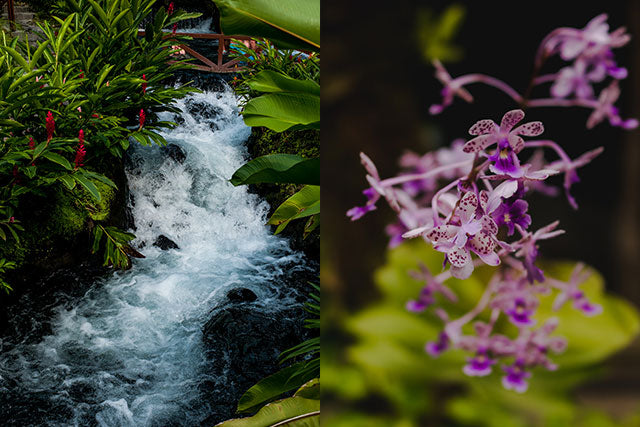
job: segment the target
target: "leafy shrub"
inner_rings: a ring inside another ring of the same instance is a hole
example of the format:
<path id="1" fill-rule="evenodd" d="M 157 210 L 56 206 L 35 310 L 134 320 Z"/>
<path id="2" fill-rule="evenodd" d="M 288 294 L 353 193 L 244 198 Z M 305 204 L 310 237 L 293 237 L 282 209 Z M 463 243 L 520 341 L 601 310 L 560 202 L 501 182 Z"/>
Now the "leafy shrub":
<path id="1" fill-rule="evenodd" d="M 120 159 L 129 145 L 130 137 L 144 145 L 167 144 L 158 131 L 173 127 L 174 123 L 158 120 L 158 113 L 176 110 L 170 103 L 195 89 L 186 86 L 174 87 L 162 83 L 177 71 L 189 67 L 185 61 L 173 59 L 176 42 L 163 31 L 182 20 L 199 16 L 178 11 L 170 15 L 161 7 L 145 27 L 146 35 L 138 38 L 138 29 L 149 15 L 155 0 L 68 0 L 57 4 L 50 22 L 40 24 L 39 40 L 34 44 L 26 35 L 23 41 L 3 33 L 0 43 L 0 175 L 0 238 L 5 239 L 10 235 L 17 240 L 20 229 L 21 201 L 28 194 L 43 195 L 56 191 L 61 185 L 70 190 L 80 186 L 92 196 L 96 203 L 102 200 L 99 184 L 116 187 L 115 183 L 101 171 L 112 176 L 113 159 Z M 129 267 L 129 262 L 107 257 L 105 264 Z"/>

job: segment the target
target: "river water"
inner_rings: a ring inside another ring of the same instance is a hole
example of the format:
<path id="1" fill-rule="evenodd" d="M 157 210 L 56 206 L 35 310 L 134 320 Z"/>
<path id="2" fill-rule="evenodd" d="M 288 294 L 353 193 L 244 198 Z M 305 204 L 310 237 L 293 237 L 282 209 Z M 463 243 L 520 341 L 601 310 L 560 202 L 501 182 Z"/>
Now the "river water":
<path id="1" fill-rule="evenodd" d="M 181 125 L 165 133 L 168 143 L 178 145 L 187 156 L 183 163 L 173 159 L 160 147 L 131 147 L 127 171 L 136 236 L 135 245 L 147 258 L 134 260 L 133 268 L 90 284 L 80 283 L 81 294 L 56 293 L 47 301 L 25 303 L 23 311 L 16 314 L 27 327 L 0 340 L 0 415 L 3 425 L 198 426 L 214 411 L 203 393 L 203 384 L 218 384 L 222 391 L 228 378 L 210 378 L 211 359 L 206 358 L 201 329 L 210 315 L 211 308 L 224 299 L 229 289 L 241 286 L 257 294 L 256 306 L 265 311 L 295 304 L 293 292 L 288 294 L 275 285 L 286 273 L 288 266 L 303 264 L 302 255 L 292 252 L 286 240 L 272 234 L 265 224 L 268 206 L 244 187 L 233 187 L 227 181 L 233 172 L 247 160 L 245 143 L 250 133 L 238 112 L 234 93 L 227 87 L 223 91 L 194 94 L 176 103 L 182 112 L 176 116 L 169 114 L 163 119 L 176 119 Z M 162 250 L 152 244 L 161 234 L 175 242 L 180 249 Z"/>

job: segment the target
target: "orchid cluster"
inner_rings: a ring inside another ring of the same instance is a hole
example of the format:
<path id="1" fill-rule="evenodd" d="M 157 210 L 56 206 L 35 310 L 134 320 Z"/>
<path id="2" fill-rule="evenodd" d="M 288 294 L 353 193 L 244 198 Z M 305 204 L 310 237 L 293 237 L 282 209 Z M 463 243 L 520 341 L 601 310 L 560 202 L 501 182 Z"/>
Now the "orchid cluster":
<path id="1" fill-rule="evenodd" d="M 619 66 L 614 59 L 613 49 L 621 47 L 629 42 L 630 38 L 623 26 L 610 33 L 606 14 L 601 14 L 591 20 L 583 29 L 565 28 L 558 28 L 545 37 L 538 48 L 534 64 L 534 74 L 526 95 L 522 95 L 506 83 L 494 77 L 475 73 L 452 78 L 439 61 L 433 62 L 436 69 L 435 77 L 444 85 L 442 92 L 442 103 L 430 106 L 430 114 L 439 114 L 458 97 L 468 102 L 473 102 L 473 95 L 464 87 L 473 83 L 482 83 L 500 90 L 524 108 L 577 106 L 590 109 L 591 113 L 587 121 L 587 128 L 591 128 L 606 119 L 613 125 L 627 129 L 632 129 L 638 126 L 638 119 L 622 119 L 615 104 L 620 94 L 619 81 L 627 77 L 627 69 Z M 539 75 L 547 59 L 556 55 L 570 64 L 553 73 Z M 550 83 L 550 98 L 529 98 L 529 94 L 535 87 Z M 602 87 L 597 95 L 593 85 L 598 85 Z"/>
<path id="2" fill-rule="evenodd" d="M 563 351 L 568 344 L 564 338 L 551 335 L 559 323 L 555 316 L 543 321 L 535 317 L 541 296 L 556 293 L 553 309 L 558 310 L 568 303 L 588 317 L 599 314 L 603 308 L 589 301 L 580 287 L 591 274 L 582 264 L 578 264 L 567 282 L 547 277 L 538 263 L 540 242 L 562 235 L 558 220 L 532 231 L 534 222 L 529 212 L 528 196 L 536 192 L 551 196 L 559 194 L 561 190 L 549 182 L 552 177 L 563 176 L 562 186 L 570 205 L 577 209 L 577 204 L 570 192 L 572 185 L 579 181 L 577 170 L 589 163 L 603 151 L 602 147 L 587 152 L 573 160 L 554 140 L 536 139 L 545 131 L 539 120 L 522 124 L 525 114 L 521 108 L 504 113 L 499 125 L 489 118 L 478 121 L 468 129 L 472 138 L 455 140 L 450 146 L 422 155 L 407 153 L 399 160 L 404 171 L 396 177 L 382 179 L 371 159 L 364 154 L 360 155 L 369 186 L 363 191 L 368 203 L 348 210 L 347 215 L 354 221 L 375 209 L 382 198 L 397 213 L 398 221 L 386 228 L 392 247 L 407 239 L 421 238 L 443 254 L 443 271 L 435 275 L 423 264 L 420 272 L 409 272 L 413 277 L 426 283 L 416 300 L 408 301 L 406 308 L 413 312 L 423 312 L 436 304 L 436 295 L 455 303 L 459 298 L 445 282 L 450 278 L 467 279 L 480 264 L 497 267 L 475 307 L 457 319 L 441 307 L 433 307 L 434 313 L 445 324 L 436 341 L 427 343 L 425 351 L 435 357 L 450 348 L 459 348 L 471 353 L 462 371 L 468 376 L 487 376 L 499 362 L 503 372 L 502 383 L 504 387 L 521 393 L 527 390 L 532 368 L 557 369 L 550 356 Z M 550 90 L 554 99 L 526 101 L 512 89 L 495 79 L 475 74 L 452 79 L 440 64 L 436 63 L 436 75 L 445 85 L 442 104 L 430 107 L 434 115 L 451 103 L 454 95 L 470 101 L 472 97 L 463 85 L 480 80 L 503 89 L 525 108 L 540 105 L 585 105 L 593 108 L 587 128 L 606 117 L 612 125 L 630 128 L 637 126 L 637 120 L 622 120 L 613 104 L 619 93 L 617 80 L 626 76 L 626 70 L 616 65 L 610 50 L 627 42 L 629 38 L 622 29 L 609 34 L 605 15 L 599 15 L 582 30 L 562 28 L 553 32 L 543 41 L 536 60 L 538 68 L 545 58 L 556 53 L 574 63 L 551 77 L 534 78 L 535 83 L 554 81 Z M 603 80 L 607 75 L 615 80 L 596 99 L 590 83 Z M 496 321 L 506 319 L 519 332 L 511 337 L 496 331 Z M 545 159 L 550 151 L 556 159 L 549 161 Z"/>

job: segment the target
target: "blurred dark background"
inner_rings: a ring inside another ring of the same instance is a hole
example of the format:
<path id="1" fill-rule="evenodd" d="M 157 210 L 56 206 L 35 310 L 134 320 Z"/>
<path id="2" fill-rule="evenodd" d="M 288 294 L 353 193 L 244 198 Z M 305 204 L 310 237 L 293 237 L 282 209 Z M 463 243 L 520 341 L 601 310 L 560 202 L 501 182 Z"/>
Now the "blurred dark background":
<path id="1" fill-rule="evenodd" d="M 378 210 L 353 223 L 344 215 L 348 209 L 366 202 L 361 192 L 367 185 L 357 156 L 361 150 L 371 157 L 383 178 L 394 176 L 399 170 L 397 160 L 406 149 L 422 153 L 448 143 L 459 137 L 468 138 L 467 129 L 478 119 L 491 118 L 498 123 L 504 112 L 517 107 L 509 98 L 495 89 L 476 84 L 469 87 L 476 101 L 470 105 L 459 99 L 439 116 L 430 116 L 427 107 L 440 101 L 440 84 L 433 76 L 433 68 L 422 55 L 418 32 L 420 15 L 425 10 L 438 14 L 454 2 L 434 1 L 425 2 L 402 0 L 376 6 L 373 2 L 324 0 L 322 4 L 322 117 L 322 183 L 323 221 L 321 255 L 323 294 L 323 314 L 336 310 L 352 311 L 364 306 L 376 297 L 371 275 L 383 263 L 388 240 L 383 228 L 395 219 L 393 213 L 384 203 L 379 203 Z M 556 259 L 582 260 L 602 273 L 609 291 L 629 299 L 640 307 L 640 210 L 638 192 L 640 188 L 640 130 L 623 131 L 605 122 L 588 131 L 585 126 L 589 111 L 579 108 L 538 108 L 527 111 L 525 121 L 542 120 L 546 129 L 543 137 L 555 140 L 573 157 L 599 146 L 605 146 L 605 153 L 579 172 L 581 181 L 571 189 L 581 209 L 574 211 L 563 196 L 553 199 L 537 197 L 530 202 L 534 230 L 558 218 L 567 234 L 541 245 L 541 256 Z M 583 28 L 590 19 L 603 12 L 608 13 L 611 30 L 625 25 L 632 36 L 632 42 L 614 52 L 619 64 L 629 69 L 629 77 L 621 82 L 622 95 L 618 103 L 623 118 L 640 117 L 640 1 L 626 1 L 566 4 L 556 1 L 510 3 L 466 1 L 458 2 L 466 11 L 463 23 L 452 42 L 463 50 L 460 60 L 445 65 L 452 76 L 476 72 L 499 77 L 523 94 L 532 72 L 534 54 L 542 38 L 558 26 Z M 637 339 L 632 346 L 612 359 L 608 376 L 582 388 L 579 398 L 615 410 L 622 410 L 640 403 L 640 347 Z M 548 97 L 548 84 L 533 94 Z M 559 63 L 551 63 L 547 71 L 557 71 Z"/>

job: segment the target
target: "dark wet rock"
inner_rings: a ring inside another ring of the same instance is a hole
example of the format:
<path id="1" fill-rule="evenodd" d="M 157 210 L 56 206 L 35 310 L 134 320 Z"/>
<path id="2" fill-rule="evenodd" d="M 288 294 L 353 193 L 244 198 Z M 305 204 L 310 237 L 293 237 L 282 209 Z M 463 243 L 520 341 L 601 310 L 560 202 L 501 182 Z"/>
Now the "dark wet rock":
<path id="1" fill-rule="evenodd" d="M 179 146 L 175 144 L 169 144 L 163 148 L 164 153 L 169 157 L 179 164 L 183 164 L 186 158 L 186 154 L 183 149 Z"/>
<path id="2" fill-rule="evenodd" d="M 278 362 L 278 357 L 281 352 L 305 340 L 309 331 L 303 327 L 304 309 L 300 306 L 267 311 L 262 307 L 251 304 L 236 305 L 232 304 L 225 304 L 212 310 L 210 319 L 203 328 L 203 338 L 210 363 L 209 374 L 211 378 L 226 378 L 224 383 L 211 382 L 202 386 L 204 397 L 223 414 L 233 414 L 239 398 L 245 391 L 261 379 L 278 371 L 281 367 Z"/>
<path id="3" fill-rule="evenodd" d="M 174 249 L 179 249 L 179 246 L 173 241 L 167 237 L 163 235 L 159 235 L 155 241 L 154 240 L 153 246 L 159 247 L 159 248 L 163 250 Z"/>
<path id="4" fill-rule="evenodd" d="M 245 288 L 235 288 L 231 290 L 226 294 L 228 300 L 233 303 L 252 302 L 256 300 L 258 296 L 254 292 L 249 289 Z"/>

